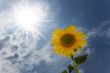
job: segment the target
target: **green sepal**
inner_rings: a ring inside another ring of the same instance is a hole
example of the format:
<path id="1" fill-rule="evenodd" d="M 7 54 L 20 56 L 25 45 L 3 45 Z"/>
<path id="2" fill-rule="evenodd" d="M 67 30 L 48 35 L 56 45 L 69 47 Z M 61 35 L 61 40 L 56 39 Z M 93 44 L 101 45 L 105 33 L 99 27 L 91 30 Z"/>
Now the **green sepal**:
<path id="1" fill-rule="evenodd" d="M 69 73 L 71 73 L 73 71 L 74 67 L 70 64 L 69 63 L 68 70 L 69 68 Z"/>
<path id="2" fill-rule="evenodd" d="M 51 46 L 55 46 L 52 42 Z"/>
<path id="3" fill-rule="evenodd" d="M 63 73 L 69 73 L 65 70 L 63 71 L 61 72 Z"/>
<path id="4" fill-rule="evenodd" d="M 84 63 L 86 61 L 88 54 L 84 54 L 86 55 L 79 56 L 75 58 L 74 58 L 77 65 Z"/>

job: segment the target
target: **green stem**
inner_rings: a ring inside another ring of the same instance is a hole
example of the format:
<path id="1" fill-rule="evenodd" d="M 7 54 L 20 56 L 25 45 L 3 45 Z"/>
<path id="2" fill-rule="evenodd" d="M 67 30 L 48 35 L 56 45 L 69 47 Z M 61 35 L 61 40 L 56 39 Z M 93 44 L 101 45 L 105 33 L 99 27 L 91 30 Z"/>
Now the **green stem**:
<path id="1" fill-rule="evenodd" d="M 74 57 L 73 59 L 73 54 L 71 57 L 72 59 L 72 63 L 73 61 L 75 73 L 79 73 L 78 69 L 78 65 L 76 63 Z"/>

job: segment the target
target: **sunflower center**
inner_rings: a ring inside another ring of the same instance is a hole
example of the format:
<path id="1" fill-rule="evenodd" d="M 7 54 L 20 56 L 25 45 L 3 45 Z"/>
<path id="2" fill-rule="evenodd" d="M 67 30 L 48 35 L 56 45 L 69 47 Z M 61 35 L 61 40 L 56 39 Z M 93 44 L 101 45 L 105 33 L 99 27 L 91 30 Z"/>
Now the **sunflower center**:
<path id="1" fill-rule="evenodd" d="M 73 46 L 74 42 L 75 44 L 75 39 L 73 35 L 71 34 L 64 34 L 60 39 L 61 46 L 62 45 L 66 47 L 70 47 Z"/>

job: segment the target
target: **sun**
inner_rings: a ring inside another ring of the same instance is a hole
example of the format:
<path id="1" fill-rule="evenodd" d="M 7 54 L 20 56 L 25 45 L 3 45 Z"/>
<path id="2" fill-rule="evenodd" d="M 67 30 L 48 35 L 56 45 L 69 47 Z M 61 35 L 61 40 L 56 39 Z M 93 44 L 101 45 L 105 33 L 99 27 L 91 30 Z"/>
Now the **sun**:
<path id="1" fill-rule="evenodd" d="M 25 38 L 22 40 L 26 39 L 25 43 L 26 42 L 29 40 L 34 39 L 39 39 L 39 36 L 46 40 L 48 39 L 44 36 L 43 31 L 44 29 L 44 31 L 47 30 L 48 27 L 47 26 L 51 25 L 46 23 L 54 22 L 53 21 L 53 17 L 49 14 L 52 14 L 50 6 L 48 4 L 38 1 L 39 2 L 35 2 L 27 0 L 22 0 L 24 1 L 15 2 L 14 4 L 10 3 L 9 5 L 10 5 L 8 9 L 5 11 L 3 11 L 3 16 L 2 20 L 0 20 L 1 21 L 7 25 L 0 26 L 4 28 L 4 29 L 7 28 L 5 29 L 10 29 L 11 33 L 10 33 L 13 38 L 14 36 L 19 35 L 20 37 L 21 38 Z"/>
<path id="2" fill-rule="evenodd" d="M 36 6 L 38 7 L 34 6 L 27 5 L 23 5 L 21 6 L 15 6 L 13 10 L 13 14 L 16 24 L 18 24 L 18 26 L 19 26 L 25 30 L 29 32 L 31 31 L 32 33 L 34 31 L 36 26 L 40 24 L 39 23 L 43 21 L 43 20 L 46 16 L 45 12 L 43 8 L 40 7 L 42 6 Z"/>
<path id="3" fill-rule="evenodd" d="M 24 27 L 24 28 L 29 29 L 33 26 L 31 25 L 34 25 L 36 22 L 37 17 L 34 11 L 28 8 L 24 8 L 16 12 L 16 15 L 15 15 L 17 23 Z"/>

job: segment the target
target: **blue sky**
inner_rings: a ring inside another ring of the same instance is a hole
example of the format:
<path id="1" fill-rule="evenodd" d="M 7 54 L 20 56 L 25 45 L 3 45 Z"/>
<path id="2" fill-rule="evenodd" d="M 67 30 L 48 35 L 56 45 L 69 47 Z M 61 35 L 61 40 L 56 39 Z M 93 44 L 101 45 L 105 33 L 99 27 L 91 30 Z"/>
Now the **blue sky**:
<path id="1" fill-rule="evenodd" d="M 109 55 L 110 47 L 110 1 L 108 0 L 0 0 L 0 62 L 0 73 L 61 73 L 62 70 L 65 69 L 68 64 L 71 63 L 71 59 L 69 59 L 54 54 L 51 46 L 50 45 L 50 37 L 54 28 L 61 27 L 59 28 L 64 28 L 69 25 L 75 25 L 77 26 L 79 30 L 83 31 L 87 34 L 88 40 L 88 44 L 86 48 L 80 53 L 83 54 L 87 52 L 89 53 L 87 61 L 79 67 L 80 73 L 110 73 L 110 53 Z M 22 2 L 26 3 L 28 1 L 30 5 L 42 5 L 42 7 L 46 9 L 43 10 L 47 10 L 44 12 L 47 13 L 46 22 L 38 23 L 41 25 L 35 27 L 39 32 L 32 34 L 28 34 L 28 40 L 25 38 L 27 38 L 27 34 L 21 29 L 19 31 L 15 32 L 18 27 L 16 25 L 17 23 L 13 21 L 10 21 L 11 18 L 12 20 L 11 13 L 12 8 L 20 4 L 21 8 L 23 6 Z"/>

